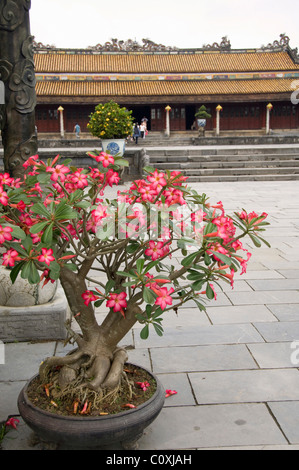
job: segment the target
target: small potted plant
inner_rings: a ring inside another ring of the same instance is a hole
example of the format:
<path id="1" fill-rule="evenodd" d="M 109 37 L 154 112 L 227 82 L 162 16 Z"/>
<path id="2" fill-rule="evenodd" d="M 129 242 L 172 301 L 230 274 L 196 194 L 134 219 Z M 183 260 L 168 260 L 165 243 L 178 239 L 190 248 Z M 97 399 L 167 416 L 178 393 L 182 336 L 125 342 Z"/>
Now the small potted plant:
<path id="1" fill-rule="evenodd" d="M 197 119 L 197 124 L 199 129 L 199 133 L 203 135 L 204 136 L 205 134 L 206 120 L 211 118 L 211 114 L 208 113 L 206 107 L 203 105 L 202 105 L 195 114 L 195 116 Z"/>
<path id="2" fill-rule="evenodd" d="M 63 161 L 58 157 L 45 163 L 34 155 L 24 165 L 27 172 L 23 181 L 8 179 L 0 186 L 0 243 L 5 252 L 2 256 L 4 264 L 10 263 L 12 282 L 20 275 L 32 284 L 60 281 L 71 310 L 72 318 L 66 325 L 69 342 L 77 346 L 67 355 L 44 358 L 36 377 L 32 378 L 21 392 L 18 402 L 20 413 L 27 424 L 44 439 L 58 443 L 70 443 L 79 448 L 95 447 L 117 441 L 127 442 L 138 438 L 163 408 L 165 394 L 158 379 L 150 372 L 129 364 L 127 350 L 119 346 L 121 341 L 138 321 L 142 324 L 140 335 L 144 340 L 151 334 L 163 335 L 163 318 L 171 308 L 176 310 L 192 299 L 199 309 L 205 309 L 205 302 L 216 298 L 216 285 L 223 280 L 233 285 L 235 273 L 240 269 L 244 273 L 251 254 L 242 245 L 243 237 L 248 236 L 257 247 L 266 242 L 261 236 L 266 224 L 267 214 L 242 211 L 228 217 L 221 202 L 214 204 L 187 185 L 187 177 L 176 171 L 162 173 L 151 167 L 145 167 L 146 177 L 133 182 L 129 188 L 109 199 L 105 198 L 105 189 L 120 182 L 117 172 L 123 159 L 103 153 L 93 157 L 99 166 L 91 169 L 75 168 L 69 160 Z M 102 322 L 97 322 L 95 309 L 101 305 L 107 312 Z M 182 256 L 180 266 L 172 265 L 171 258 L 174 254 Z M 80 327 L 80 333 L 74 327 L 74 323 Z"/>
<path id="3" fill-rule="evenodd" d="M 90 120 L 87 126 L 92 135 L 101 139 L 102 145 L 102 150 L 113 155 L 119 154 L 124 155 L 126 138 L 133 133 L 133 122 L 132 111 L 128 111 L 125 107 L 121 107 L 112 100 L 104 104 L 99 104 L 95 107 L 95 111 L 90 116 Z"/>

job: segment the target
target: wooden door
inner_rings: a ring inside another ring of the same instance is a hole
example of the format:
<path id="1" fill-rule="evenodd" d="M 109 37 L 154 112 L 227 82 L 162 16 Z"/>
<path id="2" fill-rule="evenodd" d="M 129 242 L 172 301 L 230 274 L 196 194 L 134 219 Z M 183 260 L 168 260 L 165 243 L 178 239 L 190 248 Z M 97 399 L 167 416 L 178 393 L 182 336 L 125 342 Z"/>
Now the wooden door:
<path id="1" fill-rule="evenodd" d="M 183 106 L 177 105 L 179 106 L 174 106 L 171 108 L 170 115 L 170 131 L 179 131 L 186 130 L 186 115 L 185 106 Z"/>

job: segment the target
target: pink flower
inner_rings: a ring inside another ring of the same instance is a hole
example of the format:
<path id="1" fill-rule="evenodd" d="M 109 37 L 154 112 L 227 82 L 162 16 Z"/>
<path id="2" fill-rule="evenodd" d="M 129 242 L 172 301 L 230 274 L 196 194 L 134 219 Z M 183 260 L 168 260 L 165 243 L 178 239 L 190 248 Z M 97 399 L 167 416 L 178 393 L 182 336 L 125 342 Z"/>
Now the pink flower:
<path id="1" fill-rule="evenodd" d="M 5 266 L 10 266 L 10 267 L 14 266 L 15 262 L 15 261 L 20 260 L 19 255 L 18 257 L 18 252 L 12 249 L 11 249 L 4 253 L 3 256 L 3 263 L 1 263 Z"/>
<path id="2" fill-rule="evenodd" d="M 125 292 L 122 292 L 118 294 L 110 294 L 109 299 L 106 304 L 107 307 L 112 308 L 114 312 L 121 312 L 124 317 L 124 310 L 127 306 L 127 301 L 125 300 L 127 295 Z"/>
<path id="3" fill-rule="evenodd" d="M 3 244 L 6 240 L 8 241 L 12 240 L 11 231 L 12 233 L 13 229 L 12 227 L 2 227 L 0 224 L 0 244 Z"/>
<path id="4" fill-rule="evenodd" d="M 160 241 L 161 242 L 156 242 L 151 240 L 150 242 L 149 240 L 149 248 L 145 250 L 144 254 L 147 256 L 151 257 L 153 261 L 164 256 L 165 252 L 166 252 L 163 246 L 164 243 Z"/>
<path id="5" fill-rule="evenodd" d="M 92 216 L 95 221 L 98 222 L 104 218 L 108 216 L 107 215 L 106 211 L 107 207 L 100 204 L 96 209 L 92 211 Z"/>
<path id="6" fill-rule="evenodd" d="M 9 419 L 8 419 L 5 424 L 5 426 L 10 426 L 15 429 L 17 429 L 17 424 L 19 424 L 19 420 L 17 418 L 13 418 L 13 417 Z"/>
<path id="7" fill-rule="evenodd" d="M 166 392 L 165 398 L 169 397 L 169 396 L 177 394 L 177 391 L 169 389 L 166 389 L 165 394 Z"/>
<path id="8" fill-rule="evenodd" d="M 8 203 L 8 198 L 9 200 L 7 193 L 4 191 L 3 186 L 0 186 L 0 203 L 4 206 L 6 206 Z"/>
<path id="9" fill-rule="evenodd" d="M 61 165 L 57 165 L 53 168 L 54 167 L 47 167 L 46 170 L 47 172 L 51 172 L 52 174 L 51 176 L 51 180 L 56 182 L 58 179 L 59 178 L 62 183 L 64 181 L 66 177 L 65 176 L 66 173 L 70 172 L 70 170 L 67 166 Z"/>
<path id="10" fill-rule="evenodd" d="M 84 304 L 88 306 L 91 301 L 95 301 L 100 298 L 91 291 L 87 290 L 81 296 L 84 300 Z"/>
<path id="11" fill-rule="evenodd" d="M 141 199 L 144 201 L 147 201 L 152 202 L 154 198 L 154 194 L 155 196 L 156 194 L 155 188 L 154 190 L 151 185 L 147 185 L 143 187 L 140 187 L 139 191 L 141 195 Z"/>
<path id="12" fill-rule="evenodd" d="M 82 174 L 82 170 L 78 171 L 80 170 L 77 171 L 71 175 L 69 175 L 68 180 L 75 185 L 76 185 L 77 188 L 81 189 L 87 186 L 88 186 L 87 175 L 83 173 Z"/>
<path id="13" fill-rule="evenodd" d="M 221 238 L 226 241 L 227 241 L 233 237 L 235 233 L 235 228 L 233 224 L 233 221 L 229 218 L 224 216 L 220 216 L 212 220 L 212 223 L 216 225 L 218 230 L 217 231 L 217 236 Z"/>
<path id="14" fill-rule="evenodd" d="M 116 172 L 111 169 L 109 169 L 105 176 L 106 178 L 106 184 L 107 184 L 111 187 L 112 187 L 114 183 L 116 185 L 119 183 L 120 179 L 120 178 L 117 172 Z"/>
<path id="15" fill-rule="evenodd" d="M 154 170 L 156 171 L 151 175 L 147 177 L 148 181 L 152 183 L 153 185 L 153 187 L 160 186 L 166 186 L 167 182 L 166 182 L 164 173 L 159 173 L 158 170 Z"/>
<path id="16" fill-rule="evenodd" d="M 103 167 L 107 167 L 111 164 L 114 164 L 114 158 L 110 155 L 102 151 L 100 155 L 95 157 L 96 161 L 102 163 Z"/>
<path id="17" fill-rule="evenodd" d="M 137 385 L 144 391 L 148 390 L 146 389 L 151 385 L 146 381 L 144 382 L 136 382 Z"/>
<path id="18" fill-rule="evenodd" d="M 52 249 L 42 248 L 42 254 L 38 257 L 38 261 L 43 262 L 44 262 L 49 266 L 51 262 L 55 260 L 55 258 L 53 255 L 53 251 Z"/>
<path id="19" fill-rule="evenodd" d="M 169 292 L 166 287 L 162 287 L 158 289 L 152 287 L 152 290 L 156 293 L 158 297 L 156 298 L 155 305 L 159 305 L 163 311 L 165 309 L 167 305 L 172 305 L 172 298 L 170 294 L 174 293 L 174 289 L 172 288 L 169 289 Z"/>
<path id="20" fill-rule="evenodd" d="M 32 156 L 26 161 L 25 162 L 23 165 L 23 166 L 26 170 L 29 166 L 33 166 L 37 163 L 38 157 L 38 155 L 33 155 L 35 156 Z"/>
<path id="21" fill-rule="evenodd" d="M 0 173 L 0 185 L 4 185 L 5 184 L 9 186 L 14 182 L 14 179 L 10 177 L 9 173 Z"/>

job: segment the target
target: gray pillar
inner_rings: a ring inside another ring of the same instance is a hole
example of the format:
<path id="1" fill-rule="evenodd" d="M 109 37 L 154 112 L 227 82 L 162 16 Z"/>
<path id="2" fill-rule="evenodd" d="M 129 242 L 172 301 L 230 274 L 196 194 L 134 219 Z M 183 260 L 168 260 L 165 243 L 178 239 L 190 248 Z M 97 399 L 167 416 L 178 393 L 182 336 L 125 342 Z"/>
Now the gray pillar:
<path id="1" fill-rule="evenodd" d="M 35 108 L 36 104 L 34 63 L 33 56 L 33 38 L 30 34 L 30 27 L 29 12 L 31 5 L 31 0 L 0 0 L 0 80 L 4 83 L 5 99 L 5 104 L 0 104 L 0 128 L 2 132 L 2 140 L 4 148 L 4 169 L 15 177 L 22 177 L 24 173 L 23 163 L 32 155 L 37 154 L 37 139 L 35 133 Z"/>

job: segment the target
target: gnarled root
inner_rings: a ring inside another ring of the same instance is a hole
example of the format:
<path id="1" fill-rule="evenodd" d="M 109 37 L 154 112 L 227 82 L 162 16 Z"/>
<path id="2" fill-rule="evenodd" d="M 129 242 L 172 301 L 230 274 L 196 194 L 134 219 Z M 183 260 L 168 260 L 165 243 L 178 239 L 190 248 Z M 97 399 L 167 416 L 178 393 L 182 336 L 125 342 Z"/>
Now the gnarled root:
<path id="1" fill-rule="evenodd" d="M 123 349 L 117 348 L 112 355 L 107 351 L 102 351 L 97 354 L 93 354 L 89 351 L 80 348 L 74 352 L 64 357 L 60 357 L 54 356 L 46 359 L 40 366 L 39 373 L 42 383 L 48 383 L 48 375 L 51 370 L 56 367 L 61 367 L 58 380 L 60 388 L 63 389 L 74 382 L 78 383 L 78 379 L 81 377 L 81 386 L 92 390 L 96 392 L 102 390 L 111 390 L 117 387 L 120 383 L 123 371 L 123 367 L 128 358 L 127 352 Z"/>
<path id="2" fill-rule="evenodd" d="M 122 373 L 123 371 L 123 367 L 128 358 L 127 352 L 123 349 L 118 348 L 114 353 L 113 358 L 112 364 L 107 368 L 107 372 L 103 381 L 103 375 L 101 369 L 99 371 L 95 370 L 96 375 L 96 379 L 89 383 L 89 387 L 95 391 L 100 388 L 104 389 L 109 390 L 113 389 L 118 386 L 121 380 Z"/>

